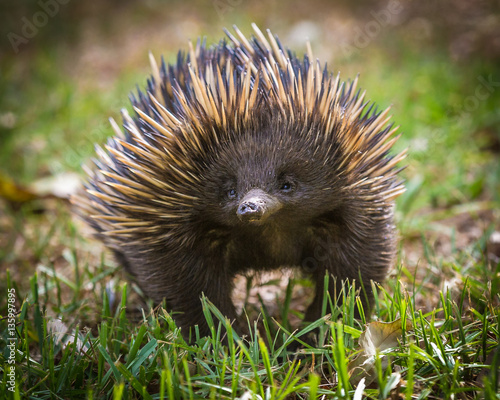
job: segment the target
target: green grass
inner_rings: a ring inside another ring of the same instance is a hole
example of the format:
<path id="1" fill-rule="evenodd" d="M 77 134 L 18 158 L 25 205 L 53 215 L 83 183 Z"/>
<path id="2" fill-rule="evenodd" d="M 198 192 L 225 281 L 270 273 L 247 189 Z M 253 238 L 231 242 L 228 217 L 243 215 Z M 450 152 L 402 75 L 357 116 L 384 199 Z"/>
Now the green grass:
<path id="1" fill-rule="evenodd" d="M 382 109 L 392 103 L 394 118 L 403 133 L 397 149 L 410 148 L 405 172 L 407 191 L 397 202 L 397 216 L 401 239 L 398 264 L 383 286 L 375 287 L 378 294 L 373 314 L 358 322 L 353 316 L 359 300 L 353 290 L 346 292 L 343 311 L 324 303 L 325 313 L 331 315 L 308 326 L 294 326 L 287 317 L 301 317 L 294 288 L 308 285 L 298 276 L 279 298 L 277 313 L 264 302 L 247 304 L 248 315 L 260 315 L 258 324 L 249 321 L 251 337 L 242 340 L 207 299 L 203 299 L 207 318 L 214 330 L 204 339 L 192 332 L 195 343 L 186 343 L 166 309 L 139 308 L 138 289 L 127 282 L 107 252 L 86 236 L 84 227 L 72 219 L 69 205 L 62 200 L 42 199 L 22 205 L 0 201 L 0 392 L 12 398 L 54 399 L 217 398 L 273 399 L 360 398 L 349 374 L 349 363 L 361 352 L 360 337 L 368 320 L 391 322 L 400 318 L 404 321 L 398 344 L 374 355 L 373 382 L 364 388 L 364 399 L 467 398 L 500 399 L 499 379 L 500 359 L 500 265 L 489 247 L 490 235 L 499 230 L 500 162 L 495 146 L 500 137 L 500 91 L 496 87 L 472 109 L 468 106 L 482 80 L 497 72 L 493 61 L 477 60 L 462 64 L 452 62 L 441 49 L 411 46 L 395 37 L 382 37 L 380 42 L 347 59 L 336 60 L 344 79 L 361 72 L 360 85 Z M 17 60 L 3 59 L 0 104 L 0 173 L 25 184 L 64 171 L 78 171 L 92 157 L 94 143 L 103 143 L 112 132 L 106 118 L 118 116 L 120 107 L 128 107 L 127 95 L 137 82 L 143 87 L 147 67 L 146 48 L 143 64 L 115 75 L 112 82 L 83 84 L 67 65 L 62 71 L 53 67 L 65 63 L 66 48 L 45 46 L 20 55 L 26 62 L 21 70 Z M 15 365 L 15 393 L 9 392 L 8 372 Z M 15 330 L 9 324 L 9 304 L 16 305 Z M 311 345 L 311 330 L 319 332 L 316 345 Z M 14 288 L 15 303 L 7 302 Z M 478 234 L 463 228 L 471 225 Z M 14 341 L 15 352 L 6 346 Z"/>
<path id="2" fill-rule="evenodd" d="M 101 265 L 96 274 L 87 266 L 79 266 L 75 263 L 73 273 L 68 277 L 58 277 L 53 268 L 42 268 L 30 278 L 30 291 L 20 306 L 16 329 L 16 391 L 23 398 L 198 398 L 238 398 L 246 394 L 251 398 L 284 399 L 293 394 L 298 398 L 353 398 L 354 390 L 349 379 L 347 364 L 360 350 L 358 340 L 362 327 L 353 317 L 356 297 L 352 290 L 347 292 L 343 317 L 337 323 L 335 318 L 322 319 L 301 330 L 290 332 L 268 319 L 264 325 L 264 338 L 254 329 L 251 341 L 241 340 L 227 321 L 207 299 L 203 299 L 207 318 L 214 322 L 211 336 L 204 338 L 196 337 L 195 344 L 186 343 L 171 316 L 162 307 L 152 312 L 145 310 L 138 323 L 132 323 L 126 313 L 130 286 L 122 283 L 112 291 L 101 290 L 102 298 L 96 293 L 95 300 L 100 306 L 99 321 L 92 331 L 85 330 L 72 314 L 81 312 L 83 298 L 89 300 L 85 287 L 96 285 L 112 267 Z M 398 346 L 379 354 L 380 362 L 375 362 L 376 384 L 365 389 L 366 398 L 386 398 L 392 393 L 399 393 L 405 398 L 426 398 L 429 394 L 441 398 L 449 398 L 464 393 L 468 399 L 483 393 L 486 398 L 498 398 L 498 372 L 500 365 L 500 342 L 498 296 L 500 289 L 500 265 L 492 271 L 482 255 L 484 249 L 478 245 L 454 254 L 452 262 L 440 266 L 444 275 L 465 258 L 470 265 L 468 276 L 477 278 L 464 278 L 461 293 L 439 292 L 439 302 L 434 310 L 425 313 L 415 307 L 415 296 L 425 295 L 425 288 L 412 281 L 403 286 L 401 279 L 390 280 L 384 288 L 378 287 L 379 296 L 375 309 L 376 319 L 390 321 L 402 316 L 406 321 L 406 329 L 401 333 Z M 66 322 L 73 321 L 67 335 L 60 337 L 64 330 L 49 331 L 47 303 L 53 303 L 51 312 Z M 313 347 L 305 339 L 309 331 L 318 327 L 321 346 Z M 288 347 L 297 342 L 304 346 L 298 354 L 286 352 Z M 57 299 L 69 294 L 72 300 L 69 304 L 48 298 L 47 290 Z M 20 291 L 8 272 L 6 285 Z M 2 353 L 2 369 L 6 371 L 9 352 Z M 222 345 L 222 335 L 227 331 L 227 345 Z M 382 360 L 390 360 L 389 368 L 382 368 Z M 118 298 L 111 307 L 109 293 Z M 400 277 L 409 273 L 402 267 L 398 273 Z M 7 388 L 5 378 L 0 387 L 3 392 Z M 2 337 L 6 338 L 9 332 L 3 327 Z M 333 309 L 333 315 L 339 315 L 339 310 Z"/>

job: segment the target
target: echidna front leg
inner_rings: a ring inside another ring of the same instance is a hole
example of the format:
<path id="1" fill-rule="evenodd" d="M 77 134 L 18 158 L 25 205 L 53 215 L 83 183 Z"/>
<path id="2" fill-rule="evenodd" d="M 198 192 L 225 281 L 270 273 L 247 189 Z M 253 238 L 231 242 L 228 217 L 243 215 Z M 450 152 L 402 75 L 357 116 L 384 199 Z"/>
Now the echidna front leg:
<path id="1" fill-rule="evenodd" d="M 343 287 L 347 290 L 352 283 L 356 281 L 356 289 L 361 288 L 359 294 L 365 315 L 370 313 L 373 303 L 373 295 L 371 285 L 371 280 L 379 282 L 383 280 L 392 261 L 393 253 L 392 236 L 388 235 L 389 239 L 385 241 L 380 241 L 380 236 L 384 237 L 384 231 L 380 230 L 378 235 L 366 235 L 362 240 L 356 235 L 344 230 L 342 236 L 332 235 L 319 241 L 310 249 L 309 256 L 303 264 L 303 269 L 310 274 L 316 285 L 316 294 L 306 313 L 305 319 L 310 322 L 322 317 L 322 308 L 325 291 L 324 284 L 325 273 L 330 274 L 328 291 L 333 302 L 341 305 Z M 356 307 L 355 316 L 360 316 Z"/>
<path id="2" fill-rule="evenodd" d="M 181 328 L 184 337 L 194 339 L 194 326 L 198 325 L 201 337 L 210 335 L 210 330 L 203 311 L 201 298 L 204 294 L 232 323 L 236 318 L 236 311 L 231 300 L 232 278 L 221 269 L 222 261 L 218 262 L 205 256 L 201 256 L 191 249 L 174 250 L 166 247 L 163 251 L 148 252 L 141 248 L 129 248 L 126 253 L 115 252 L 117 260 L 132 274 L 144 293 L 158 304 L 165 300 L 167 309 L 171 312 L 177 326 Z M 214 316 L 214 322 L 219 323 Z"/>
<path id="3" fill-rule="evenodd" d="M 311 278 L 315 284 L 315 292 L 313 300 L 307 309 L 304 319 L 304 321 L 311 322 L 315 321 L 323 316 L 322 310 L 324 298 L 325 290 L 324 284 L 326 272 L 327 270 L 324 268 L 317 268 L 309 274 Z M 338 285 L 336 285 L 336 280 L 331 277 L 329 279 L 329 286 L 328 291 L 333 302 L 336 302 L 341 292 L 338 291 Z M 328 314 L 328 307 L 327 312 Z"/>
<path id="4" fill-rule="evenodd" d="M 347 295 L 350 287 L 355 282 L 357 291 L 362 286 L 361 290 L 358 294 L 362 302 L 364 313 L 367 314 L 370 312 L 373 301 L 373 295 L 370 280 L 375 278 L 366 279 L 366 276 L 362 278 L 364 283 L 361 285 L 359 277 L 348 277 L 340 273 L 331 271 L 331 269 L 320 268 L 311 276 L 315 284 L 315 295 L 312 302 L 308 308 L 304 320 L 309 322 L 313 322 L 323 316 L 322 310 L 324 299 L 326 293 L 324 284 L 326 272 L 330 274 L 328 282 L 329 283 L 328 292 L 333 303 L 341 307 L 344 294 Z M 356 318 L 360 317 L 357 307 L 354 312 Z M 330 312 L 328 302 L 326 312 Z"/>
<path id="5" fill-rule="evenodd" d="M 178 326 L 182 328 L 183 336 L 188 337 L 190 328 L 198 324 L 200 335 L 203 336 L 210 335 L 210 327 L 207 322 L 203 309 L 201 297 L 204 296 L 218 308 L 220 312 L 232 322 L 236 321 L 236 312 L 233 304 L 231 300 L 232 282 L 231 277 L 228 277 L 218 271 L 199 265 L 199 268 L 192 269 L 190 276 L 183 276 L 174 280 L 166 297 L 167 305 L 174 313 L 174 318 Z M 218 326 L 218 321 L 214 316 L 215 328 Z M 193 330 L 190 337 L 193 338 Z"/>

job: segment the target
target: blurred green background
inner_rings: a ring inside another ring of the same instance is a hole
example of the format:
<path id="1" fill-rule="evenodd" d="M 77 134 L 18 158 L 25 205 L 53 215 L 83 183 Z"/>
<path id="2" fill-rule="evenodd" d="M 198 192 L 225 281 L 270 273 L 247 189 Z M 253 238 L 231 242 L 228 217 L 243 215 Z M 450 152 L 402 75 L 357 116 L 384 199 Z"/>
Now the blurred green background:
<path id="1" fill-rule="evenodd" d="M 178 49 L 187 50 L 187 41 L 206 36 L 208 43 L 214 43 L 224 36 L 222 29 L 236 24 L 247 35 L 251 34 L 250 22 L 256 22 L 262 29 L 269 28 L 288 46 L 300 55 L 304 53 L 306 40 L 310 41 L 316 57 L 327 62 L 332 72 L 340 71 L 344 80 L 360 74 L 360 85 L 381 109 L 392 104 L 394 119 L 403 134 L 396 147 L 409 147 L 407 167 L 403 173 L 408 189 L 398 202 L 398 215 L 402 232 L 411 236 L 429 228 L 428 222 L 464 212 L 453 207 L 465 206 L 466 210 L 485 214 L 486 222 L 498 225 L 497 205 L 500 198 L 500 17 L 498 1 L 464 1 L 460 0 L 428 1 L 278 1 L 221 0 L 207 1 L 130 1 L 82 2 L 68 0 L 21 0 L 1 3 L 0 114 L 0 174 L 25 186 L 42 178 L 72 171 L 81 174 L 81 165 L 94 155 L 93 143 L 103 143 L 112 132 L 107 119 L 111 116 L 118 120 L 120 107 L 129 107 L 128 95 L 137 85 L 143 88 L 149 75 L 148 51 L 173 62 Z M 0 203 L 0 212 L 11 213 L 12 206 L 4 201 Z"/>

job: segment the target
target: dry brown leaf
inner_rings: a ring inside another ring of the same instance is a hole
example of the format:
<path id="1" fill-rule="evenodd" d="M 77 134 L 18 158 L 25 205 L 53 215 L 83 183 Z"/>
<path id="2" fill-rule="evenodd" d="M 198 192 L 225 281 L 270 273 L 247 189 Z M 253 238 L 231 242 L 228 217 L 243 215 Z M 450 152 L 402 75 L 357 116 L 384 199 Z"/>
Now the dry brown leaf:
<path id="1" fill-rule="evenodd" d="M 401 337 L 402 333 L 402 325 L 401 318 L 390 323 L 378 322 L 372 322 L 366 325 L 366 329 L 359 338 L 360 352 L 348 365 L 351 383 L 355 386 L 365 377 L 364 384 L 369 385 L 376 379 L 375 358 L 378 353 L 381 360 L 382 368 L 386 368 L 389 360 L 381 353 L 386 350 L 398 346 L 398 341 Z"/>

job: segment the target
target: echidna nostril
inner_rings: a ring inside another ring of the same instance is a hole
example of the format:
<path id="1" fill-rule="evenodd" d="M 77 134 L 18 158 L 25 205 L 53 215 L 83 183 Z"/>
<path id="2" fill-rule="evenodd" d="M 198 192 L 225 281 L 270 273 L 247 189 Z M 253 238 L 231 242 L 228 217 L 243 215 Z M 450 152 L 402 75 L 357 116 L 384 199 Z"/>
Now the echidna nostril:
<path id="1" fill-rule="evenodd" d="M 252 202 L 248 202 L 241 205 L 240 206 L 238 212 L 241 214 L 252 213 L 258 211 L 258 207 L 259 208 L 257 204 Z"/>
<path id="2" fill-rule="evenodd" d="M 247 201 L 240 204 L 237 211 L 237 215 L 241 221 L 246 222 L 256 222 L 260 220 L 263 215 L 265 211 L 264 204 L 258 204 L 257 202 Z"/>

